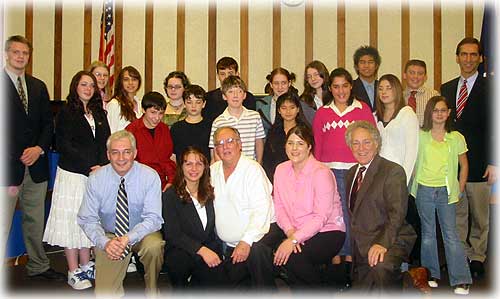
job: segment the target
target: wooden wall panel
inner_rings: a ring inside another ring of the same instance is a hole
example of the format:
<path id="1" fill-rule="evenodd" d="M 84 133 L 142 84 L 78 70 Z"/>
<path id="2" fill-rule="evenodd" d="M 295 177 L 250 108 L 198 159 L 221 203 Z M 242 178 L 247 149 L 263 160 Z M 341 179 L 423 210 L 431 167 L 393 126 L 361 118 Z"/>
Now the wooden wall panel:
<path id="1" fill-rule="evenodd" d="M 153 67 L 154 41 L 153 37 L 154 35 L 154 3 L 150 0 L 146 2 L 145 23 L 145 52 L 144 59 L 145 57 L 144 86 L 145 86 L 144 91 L 147 92 L 152 91 L 153 71 L 154 65 Z"/>
<path id="2" fill-rule="evenodd" d="M 440 86 L 442 82 L 442 37 L 442 9 L 440 0 L 436 0 L 433 5 L 433 20 L 434 40 L 433 44 L 434 48 L 434 89 L 440 91 Z"/>
<path id="3" fill-rule="evenodd" d="M 305 21 L 304 38 L 305 54 L 305 58 L 304 65 L 308 64 L 309 62 L 313 60 L 314 38 L 314 4 L 313 0 L 306 0 L 305 5 L 305 10 L 304 17 Z"/>
<path id="4" fill-rule="evenodd" d="M 273 30 L 273 38 L 272 49 L 273 53 L 272 58 L 273 56 L 273 62 L 272 69 L 281 66 L 281 0 L 273 0 L 273 22 L 272 26 Z"/>
<path id="5" fill-rule="evenodd" d="M 241 0 L 240 5 L 240 64 L 240 75 L 244 82 L 248 82 L 248 54 L 249 32 L 248 6 L 247 0 Z"/>
<path id="6" fill-rule="evenodd" d="M 27 0 L 25 4 L 25 36 L 29 41 L 33 41 L 33 1 L 31 0 Z M 26 68 L 26 72 L 29 74 L 33 73 L 32 72 L 32 60 L 30 60 Z"/>
<path id="7" fill-rule="evenodd" d="M 54 99 L 62 99 L 61 95 L 62 77 L 62 4 L 59 0 L 55 2 L 55 7 L 54 11 L 55 15 L 54 28 L 54 74 L 53 72 L 54 80 L 54 92 L 53 90 Z"/>
<path id="8" fill-rule="evenodd" d="M 85 0 L 84 7 L 84 27 L 83 50 L 83 65 L 85 69 L 91 64 L 92 60 L 92 2 L 88 0 Z M 97 39 L 98 44 L 99 39 Z"/>

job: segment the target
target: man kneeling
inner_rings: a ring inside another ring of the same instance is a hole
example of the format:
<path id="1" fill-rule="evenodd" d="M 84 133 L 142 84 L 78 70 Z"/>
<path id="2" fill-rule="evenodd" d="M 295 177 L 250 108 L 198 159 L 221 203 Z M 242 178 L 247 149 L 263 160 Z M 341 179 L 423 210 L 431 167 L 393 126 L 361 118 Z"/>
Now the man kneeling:
<path id="1" fill-rule="evenodd" d="M 164 242 L 159 231 L 163 222 L 161 214 L 161 185 L 159 176 L 154 170 L 134 160 L 137 154 L 136 141 L 132 133 L 123 130 L 113 133 L 107 140 L 107 155 L 111 163 L 101 168 L 89 177 L 87 186 L 83 201 L 78 214 L 78 223 L 92 242 L 96 245 L 95 249 L 96 259 L 96 286 L 95 291 L 97 296 L 111 295 L 120 297 L 124 295 L 123 284 L 132 251 L 137 252 L 145 269 L 145 280 L 146 292 L 149 297 L 157 294 L 157 278 L 163 262 L 163 252 Z"/>

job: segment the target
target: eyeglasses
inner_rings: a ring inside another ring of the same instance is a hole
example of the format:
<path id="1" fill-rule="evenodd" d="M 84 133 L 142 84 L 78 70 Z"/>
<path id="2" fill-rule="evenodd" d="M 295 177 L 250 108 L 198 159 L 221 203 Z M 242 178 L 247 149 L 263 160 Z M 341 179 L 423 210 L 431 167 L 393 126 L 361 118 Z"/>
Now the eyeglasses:
<path id="1" fill-rule="evenodd" d="M 442 109 L 433 109 L 433 111 L 431 112 L 436 113 L 445 113 L 449 110 L 448 109 L 444 109 L 444 108 Z"/>
<path id="2" fill-rule="evenodd" d="M 166 88 L 170 90 L 174 90 L 183 88 L 183 86 L 181 85 L 167 85 Z"/>
<path id="3" fill-rule="evenodd" d="M 228 138 L 224 140 L 220 140 L 217 142 L 215 142 L 215 146 L 218 147 L 224 146 L 226 144 L 228 146 L 232 146 L 237 143 L 240 139 L 234 138 Z"/>
<path id="4" fill-rule="evenodd" d="M 306 75 L 306 79 L 309 80 L 313 78 L 317 78 L 321 76 L 320 75 L 319 73 L 313 73 L 315 74 L 310 74 Z"/>

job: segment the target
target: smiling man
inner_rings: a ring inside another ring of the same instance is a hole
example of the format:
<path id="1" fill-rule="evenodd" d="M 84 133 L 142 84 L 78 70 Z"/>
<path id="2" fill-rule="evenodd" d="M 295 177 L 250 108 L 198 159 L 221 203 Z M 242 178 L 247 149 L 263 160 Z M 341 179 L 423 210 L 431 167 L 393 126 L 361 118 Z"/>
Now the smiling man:
<path id="1" fill-rule="evenodd" d="M 370 46 L 362 46 L 356 50 L 353 56 L 355 70 L 358 75 L 357 79 L 353 81 L 352 91 L 356 98 L 369 105 L 373 113 L 376 109 L 376 99 L 378 87 L 377 73 L 381 63 L 381 58 L 377 49 Z"/>
<path id="2" fill-rule="evenodd" d="M 416 238 L 415 230 L 404 220 L 407 212 L 408 193 L 404 169 L 399 165 L 379 156 L 381 138 L 378 130 L 370 123 L 366 121 L 356 121 L 347 128 L 345 139 L 358 163 L 349 170 L 346 180 L 347 195 L 349 199 L 349 209 L 351 232 L 351 241 L 353 256 L 353 287 L 363 292 L 386 292 L 402 290 L 402 274 L 400 268 L 402 261 L 408 261 L 408 257 Z"/>
<path id="3" fill-rule="evenodd" d="M 494 163 L 494 154 L 493 147 L 495 143 L 494 124 L 491 120 L 491 112 L 494 106 L 492 100 L 489 80 L 478 73 L 478 67 L 482 60 L 482 52 L 480 43 L 476 38 L 468 37 L 460 41 L 456 48 L 456 61 L 460 69 L 460 76 L 443 84 L 441 88 L 441 94 L 446 98 L 448 106 L 451 110 L 451 116 L 454 129 L 460 132 L 465 137 L 468 148 L 467 156 L 469 163 L 469 169 L 467 181 L 464 193 L 456 208 L 457 228 L 460 238 L 464 245 L 466 254 L 471 262 L 470 267 L 474 279 L 481 279 L 484 274 L 484 264 L 488 243 L 489 221 L 489 201 L 492 184 L 496 181 L 497 167 Z M 470 233 L 468 237 L 469 221 L 470 223 Z"/>
<path id="4" fill-rule="evenodd" d="M 273 272 L 271 244 L 275 241 L 271 240 L 279 231 L 274 219 L 274 208 L 271 196 L 272 186 L 261 166 L 255 161 L 241 154 L 242 146 L 240 135 L 237 129 L 230 127 L 221 127 L 216 130 L 213 138 L 216 151 L 221 160 L 211 165 L 211 180 L 214 187 L 215 201 L 216 230 L 219 237 L 226 245 L 224 266 L 233 286 L 241 286 L 246 281 L 250 281 L 251 286 L 261 289 L 275 288 Z"/>
<path id="5" fill-rule="evenodd" d="M 91 241 L 96 245 L 95 249 L 96 261 L 95 292 L 98 297 L 106 296 L 120 297 L 124 295 L 123 282 L 131 256 L 132 251 L 137 253 L 145 271 L 144 277 L 147 297 L 157 295 L 157 280 L 163 261 L 163 252 L 164 242 L 159 231 L 163 222 L 161 211 L 162 206 L 161 199 L 160 180 L 157 173 L 149 167 L 133 160 L 137 157 L 136 141 L 132 133 L 122 130 L 114 133 L 107 140 L 107 153 L 110 163 L 89 176 L 83 201 L 78 214 L 77 222 Z"/>

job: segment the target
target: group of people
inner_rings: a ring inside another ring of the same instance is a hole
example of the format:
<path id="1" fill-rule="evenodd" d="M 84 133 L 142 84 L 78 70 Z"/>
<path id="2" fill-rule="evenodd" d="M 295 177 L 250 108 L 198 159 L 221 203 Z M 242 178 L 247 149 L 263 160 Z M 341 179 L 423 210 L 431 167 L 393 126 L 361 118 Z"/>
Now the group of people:
<path id="1" fill-rule="evenodd" d="M 329 72 L 322 62 L 314 60 L 304 68 L 304 90 L 300 96 L 294 86 L 295 74 L 279 66 L 268 75 L 270 94 L 262 99 L 252 95 L 239 75 L 237 61 L 227 56 L 217 62 L 217 74 L 221 87 L 207 93 L 180 71 L 169 72 L 163 84 L 167 96 L 153 90 L 138 98 L 141 75 L 132 65 L 120 70 L 111 89 L 107 65 L 98 61 L 73 76 L 66 102 L 55 118 L 55 140 L 59 158 L 50 211 L 45 230 L 43 220 L 48 174 L 48 154 L 54 130 L 47 89 L 44 83 L 24 72 L 33 48 L 23 36 L 12 36 L 5 43 L 6 66 L 3 75 L 7 89 L 8 169 L 3 185 L 8 196 L 7 222 L 3 236 L 7 237 L 17 197 L 23 209 L 23 231 L 29 258 L 26 270 L 31 277 L 66 280 L 75 289 L 91 288 L 94 279 L 96 295 L 123 295 L 123 281 L 133 251 L 144 266 L 146 293 L 153 296 L 158 293 L 157 278 L 164 264 L 173 287 L 276 289 L 275 277 L 284 277 L 292 289 L 317 289 L 324 285 L 323 271 L 325 264 L 340 285 L 370 292 L 402 289 L 402 273 L 410 264 L 424 266 L 430 271 L 429 286 L 437 287 L 441 275 L 436 232 L 436 211 L 442 233 L 450 284 L 456 294 L 468 294 L 472 279 L 482 279 L 487 247 L 490 185 L 497 181 L 491 146 L 494 133 L 488 117 L 491 109 L 489 82 L 477 72 L 482 55 L 478 40 L 466 37 L 457 45 L 456 58 L 461 76 L 442 85 L 441 94 L 426 87 L 426 62 L 414 59 L 407 62 L 403 76 L 406 86 L 392 73 L 376 78 L 381 58 L 376 48 L 362 45 L 353 56 L 357 80 L 343 67 Z M 41 241 L 64 247 L 68 268 L 67 276 L 51 269 Z"/>

